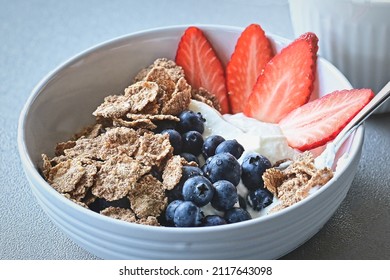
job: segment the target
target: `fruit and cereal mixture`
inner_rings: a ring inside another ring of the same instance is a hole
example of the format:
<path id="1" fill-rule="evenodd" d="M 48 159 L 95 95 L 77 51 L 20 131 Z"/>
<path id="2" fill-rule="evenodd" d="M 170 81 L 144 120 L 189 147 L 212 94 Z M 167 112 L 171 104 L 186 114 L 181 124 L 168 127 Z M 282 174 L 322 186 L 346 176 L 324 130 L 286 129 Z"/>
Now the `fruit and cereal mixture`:
<path id="1" fill-rule="evenodd" d="M 316 169 L 312 155 L 308 150 L 319 147 L 332 140 L 357 112 L 363 108 L 373 96 L 372 90 L 363 89 L 336 91 L 314 101 L 310 101 L 316 75 L 317 44 L 318 38 L 311 32 L 303 34 L 275 55 L 266 35 L 259 25 L 251 24 L 242 32 L 226 69 L 203 32 L 197 27 L 187 27 L 178 45 L 175 61 L 164 58 L 156 59 L 153 64 L 141 70 L 122 94 L 107 96 L 94 112 L 96 122 L 75 135 L 71 140 L 56 144 L 54 157 L 43 154 L 42 175 L 52 187 L 67 198 L 82 206 L 106 216 L 133 223 L 157 226 L 191 227 L 198 226 L 215 226 L 244 221 L 283 209 L 307 197 L 313 188 L 325 185 L 334 175 L 330 168 Z M 228 121 L 228 113 L 235 114 L 241 126 Z M 276 161 L 293 161 L 287 168 L 282 168 Z"/>

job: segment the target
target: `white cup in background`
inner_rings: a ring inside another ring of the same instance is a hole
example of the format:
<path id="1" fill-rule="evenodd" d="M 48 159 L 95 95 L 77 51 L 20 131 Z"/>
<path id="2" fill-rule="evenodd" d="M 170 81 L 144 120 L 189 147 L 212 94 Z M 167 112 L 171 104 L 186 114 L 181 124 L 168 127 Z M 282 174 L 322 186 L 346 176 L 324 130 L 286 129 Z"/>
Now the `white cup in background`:
<path id="1" fill-rule="evenodd" d="M 355 88 L 371 88 L 376 94 L 390 79 L 390 0 L 289 0 L 290 11 L 294 32 L 296 37 L 308 31 L 314 32 L 319 37 L 319 54 L 334 64 L 348 79 Z M 390 102 L 385 103 L 377 112 L 390 112 Z"/>

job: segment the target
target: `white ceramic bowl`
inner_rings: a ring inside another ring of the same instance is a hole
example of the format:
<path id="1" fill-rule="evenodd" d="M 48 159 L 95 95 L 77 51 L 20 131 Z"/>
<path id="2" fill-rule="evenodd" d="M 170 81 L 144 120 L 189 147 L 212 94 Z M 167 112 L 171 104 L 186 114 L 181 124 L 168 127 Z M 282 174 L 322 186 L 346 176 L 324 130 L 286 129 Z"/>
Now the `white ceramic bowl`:
<path id="1" fill-rule="evenodd" d="M 176 26 L 140 32 L 106 42 L 90 49 L 74 57 L 49 74 L 35 87 L 20 116 L 18 136 L 18 145 L 22 164 L 32 190 L 40 205 L 54 223 L 75 242 L 98 257 L 107 259 L 272 259 L 280 257 L 299 246 L 319 231 L 332 215 L 345 197 L 355 174 L 360 156 L 363 142 L 363 127 L 359 128 L 344 151 L 349 150 L 349 156 L 344 165 L 331 181 L 314 194 L 300 202 L 275 214 L 239 223 L 215 227 L 193 228 L 179 228 L 155 227 L 128 223 L 103 216 L 75 204 L 58 193 L 42 178 L 37 169 L 41 164 L 41 153 L 51 154 L 56 143 L 67 139 L 76 131 L 94 121 L 91 113 L 107 94 L 121 93 L 137 72 L 160 57 L 174 58 L 178 42 L 186 26 Z M 208 37 L 225 64 L 229 58 L 242 28 L 198 25 Z M 351 86 L 344 76 L 328 62 L 319 57 L 318 64 L 318 81 L 314 94 L 322 95 L 337 89 L 351 88 Z M 269 35 L 274 47 L 279 50 L 287 41 L 280 37 Z"/>

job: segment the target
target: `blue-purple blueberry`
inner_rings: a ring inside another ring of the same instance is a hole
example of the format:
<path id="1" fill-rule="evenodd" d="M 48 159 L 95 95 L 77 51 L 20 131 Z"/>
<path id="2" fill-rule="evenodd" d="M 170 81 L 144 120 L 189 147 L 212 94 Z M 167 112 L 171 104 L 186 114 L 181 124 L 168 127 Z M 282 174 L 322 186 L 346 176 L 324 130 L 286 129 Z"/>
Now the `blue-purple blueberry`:
<path id="1" fill-rule="evenodd" d="M 198 226 L 202 224 L 203 215 L 199 207 L 194 204 L 193 202 L 189 201 L 184 201 L 177 206 L 174 212 L 174 219 L 173 219 L 175 227 L 193 227 Z"/>
<path id="2" fill-rule="evenodd" d="M 233 155 L 236 159 L 239 159 L 243 153 L 244 152 L 244 148 L 241 144 L 237 142 L 238 141 L 234 139 L 232 140 L 227 140 L 222 142 L 216 147 L 215 154 L 224 153 L 229 153 Z"/>
<path id="3" fill-rule="evenodd" d="M 253 191 L 250 191 L 247 198 L 248 203 L 249 207 L 250 205 L 254 210 L 259 211 L 270 205 L 273 201 L 273 197 L 272 193 L 265 189 L 261 188 L 260 188 Z"/>
<path id="4" fill-rule="evenodd" d="M 190 110 L 185 110 L 179 114 L 179 119 L 180 119 L 177 125 L 177 129 L 182 133 L 184 133 L 190 131 L 196 131 L 202 134 L 204 131 L 204 124 L 205 120 L 200 112 L 196 113 Z"/>
<path id="5" fill-rule="evenodd" d="M 251 214 L 250 216 L 249 212 L 242 208 L 232 208 L 225 212 L 225 216 L 224 217 L 226 221 L 228 224 L 235 223 L 251 219 Z"/>
<path id="6" fill-rule="evenodd" d="M 208 159 L 206 164 L 205 171 L 206 169 L 206 174 L 212 183 L 222 180 L 226 180 L 231 182 L 235 186 L 239 185 L 241 174 L 241 167 L 237 160 L 234 156 L 229 153 L 220 153 L 215 155 Z"/>
<path id="7" fill-rule="evenodd" d="M 190 178 L 184 183 L 182 191 L 183 198 L 187 201 L 192 201 L 196 205 L 200 207 L 204 206 L 210 202 L 214 195 L 215 190 L 213 185 L 208 179 L 203 176 L 195 176 Z"/>
<path id="8" fill-rule="evenodd" d="M 264 187 L 264 182 L 262 176 L 266 169 L 271 168 L 272 166 L 271 162 L 264 156 L 257 153 L 251 153 L 246 155 L 241 165 L 242 171 L 241 177 L 243 183 L 248 190 L 253 190 Z"/>
<path id="9" fill-rule="evenodd" d="M 238 196 L 236 187 L 230 182 L 226 180 L 221 180 L 214 183 L 215 192 L 213 197 L 211 201 L 211 206 L 212 206 L 217 210 L 221 211 L 225 211 L 232 208 L 238 201 Z"/>
<path id="10" fill-rule="evenodd" d="M 191 130 L 182 134 L 182 151 L 188 153 L 195 154 L 193 155 L 198 156 L 201 154 L 202 148 L 204 142 L 202 134 L 197 131 Z"/>
<path id="11" fill-rule="evenodd" d="M 215 226 L 227 224 L 226 220 L 222 217 L 218 215 L 209 215 L 205 217 L 204 216 L 202 226 Z"/>
<path id="12" fill-rule="evenodd" d="M 208 137 L 204 140 L 204 141 L 202 149 L 202 154 L 205 159 L 206 159 L 214 155 L 215 155 L 215 151 L 218 146 L 219 145 L 226 140 L 221 136 L 217 135 L 212 135 Z"/>

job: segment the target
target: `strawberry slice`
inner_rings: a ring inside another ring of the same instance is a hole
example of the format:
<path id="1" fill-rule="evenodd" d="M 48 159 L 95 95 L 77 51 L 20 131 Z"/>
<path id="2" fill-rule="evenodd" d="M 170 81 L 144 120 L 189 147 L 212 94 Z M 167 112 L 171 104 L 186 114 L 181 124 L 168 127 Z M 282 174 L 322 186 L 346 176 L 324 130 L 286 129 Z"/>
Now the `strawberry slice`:
<path id="1" fill-rule="evenodd" d="M 265 66 L 272 57 L 273 53 L 271 45 L 262 28 L 257 24 L 251 24 L 243 31 L 238 40 L 233 53 L 226 69 L 226 80 L 230 106 L 232 113 L 237 113 L 242 112 L 248 98 L 258 78 Z"/>
<path id="2" fill-rule="evenodd" d="M 373 90 L 368 89 L 354 89 L 346 90 L 336 91 L 308 103 L 294 110 L 282 119 L 279 124 L 290 146 L 299 150 L 303 151 L 315 148 L 321 146 L 334 139 L 338 134 L 348 123 L 374 96 Z"/>
<path id="3" fill-rule="evenodd" d="M 187 80 L 192 87 L 196 89 L 201 87 L 205 89 L 216 96 L 219 101 L 221 108 L 221 113 L 229 113 L 229 106 L 227 94 L 224 70 L 222 63 L 218 58 L 210 43 L 200 29 L 196 27 L 187 28 L 180 41 L 178 47 L 175 60 L 177 65 L 181 66 L 183 69 Z"/>
<path id="4" fill-rule="evenodd" d="M 313 33 L 309 32 L 302 35 L 283 49 L 271 59 L 258 79 L 248 100 L 247 105 L 244 109 L 244 114 L 262 121 L 274 123 L 278 123 L 283 117 L 293 110 L 308 102 L 312 91 L 315 78 L 316 64 L 318 45 L 318 37 Z"/>

